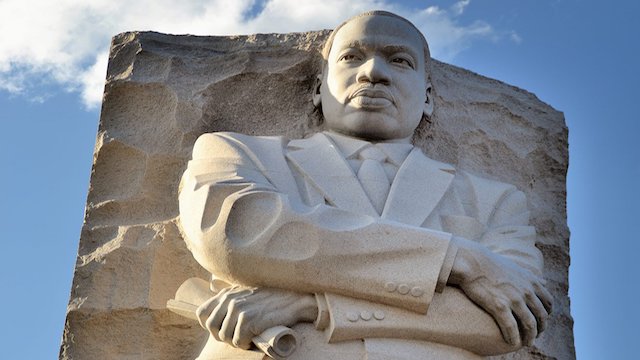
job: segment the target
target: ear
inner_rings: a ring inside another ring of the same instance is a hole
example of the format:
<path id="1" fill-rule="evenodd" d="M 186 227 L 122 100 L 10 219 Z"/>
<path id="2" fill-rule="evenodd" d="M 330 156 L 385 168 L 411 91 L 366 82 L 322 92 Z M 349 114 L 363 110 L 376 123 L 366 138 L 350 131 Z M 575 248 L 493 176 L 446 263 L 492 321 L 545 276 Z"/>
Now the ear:
<path id="1" fill-rule="evenodd" d="M 322 75 L 317 75 L 315 84 L 314 85 L 313 103 L 315 107 L 316 107 L 320 106 L 321 102 L 321 97 Z"/>
<path id="2" fill-rule="evenodd" d="M 423 114 L 428 117 L 429 117 L 433 114 L 434 108 L 434 104 L 432 91 L 432 87 L 431 83 L 428 82 L 426 88 L 426 97 L 424 105 Z"/>

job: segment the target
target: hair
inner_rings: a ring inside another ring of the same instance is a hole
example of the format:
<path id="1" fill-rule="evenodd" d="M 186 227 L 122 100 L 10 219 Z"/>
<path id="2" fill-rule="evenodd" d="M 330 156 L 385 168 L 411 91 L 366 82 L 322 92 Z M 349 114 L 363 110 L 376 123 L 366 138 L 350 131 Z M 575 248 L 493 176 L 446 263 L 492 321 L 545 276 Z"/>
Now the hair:
<path id="1" fill-rule="evenodd" d="M 394 18 L 405 22 L 413 28 L 419 36 L 423 44 L 423 48 L 425 68 L 425 75 L 428 81 L 430 78 L 430 70 L 431 58 L 428 43 L 426 39 L 422 33 L 415 25 L 405 18 L 390 12 L 381 10 L 374 10 L 372 11 L 368 11 L 352 17 L 343 22 L 334 29 L 329 36 L 326 41 L 321 52 L 322 56 L 324 60 L 322 70 L 324 71 L 327 64 L 328 58 L 336 35 L 340 29 L 348 23 L 354 20 L 367 16 L 385 16 Z"/>

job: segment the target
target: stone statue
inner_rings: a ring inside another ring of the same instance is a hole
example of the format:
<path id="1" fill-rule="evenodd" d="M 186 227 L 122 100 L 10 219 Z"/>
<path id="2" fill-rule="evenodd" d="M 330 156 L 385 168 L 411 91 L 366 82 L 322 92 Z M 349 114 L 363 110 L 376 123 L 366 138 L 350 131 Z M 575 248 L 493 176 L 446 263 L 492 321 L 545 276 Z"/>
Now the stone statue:
<path id="1" fill-rule="evenodd" d="M 288 326 L 298 341 L 288 359 L 471 359 L 514 351 L 531 343 L 543 330 L 553 302 L 541 276 L 542 257 L 535 245 L 535 229 L 530 226 L 525 195 L 511 185 L 485 179 L 431 159 L 411 144 L 412 136 L 421 119 L 430 116 L 434 108 L 430 77 L 430 56 L 426 39 L 409 21 L 391 13 L 376 11 L 355 16 L 335 29 L 325 44 L 323 72 L 319 75 L 313 101 L 323 112 L 325 131 L 306 139 L 291 140 L 281 137 L 256 137 L 233 133 L 205 133 L 197 141 L 182 180 L 179 198 L 181 225 L 189 248 L 198 262 L 213 275 L 209 289 L 206 282 L 193 314 L 211 334 L 198 359 L 261 359 L 270 353 L 255 350 L 256 338 L 266 330 Z"/>

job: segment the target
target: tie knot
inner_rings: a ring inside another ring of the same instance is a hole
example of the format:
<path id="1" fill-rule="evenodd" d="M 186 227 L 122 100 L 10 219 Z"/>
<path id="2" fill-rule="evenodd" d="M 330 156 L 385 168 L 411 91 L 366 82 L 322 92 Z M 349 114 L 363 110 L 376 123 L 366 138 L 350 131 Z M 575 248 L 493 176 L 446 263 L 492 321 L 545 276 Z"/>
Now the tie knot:
<path id="1" fill-rule="evenodd" d="M 362 150 L 359 154 L 359 158 L 363 160 L 373 160 L 377 161 L 383 164 L 387 157 L 385 153 L 373 145 L 371 145 Z"/>

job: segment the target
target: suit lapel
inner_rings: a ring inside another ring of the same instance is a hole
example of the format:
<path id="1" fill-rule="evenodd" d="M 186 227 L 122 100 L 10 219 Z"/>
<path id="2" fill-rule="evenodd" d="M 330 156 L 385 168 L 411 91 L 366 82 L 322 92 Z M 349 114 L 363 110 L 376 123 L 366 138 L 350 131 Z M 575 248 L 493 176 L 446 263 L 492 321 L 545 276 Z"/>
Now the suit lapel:
<path id="1" fill-rule="evenodd" d="M 307 180 L 323 193 L 323 195 L 332 205 L 345 210 L 377 217 L 378 215 L 367 196 L 353 171 L 335 145 L 321 132 L 308 139 L 290 141 L 287 157 Z"/>
<path id="2" fill-rule="evenodd" d="M 388 219 L 415 226 L 420 226 L 437 205 L 448 189 L 454 177 L 455 169 L 450 165 L 430 159 L 424 155 L 420 149 L 414 148 L 397 172 L 396 176 L 390 190 L 389 195 L 382 214 L 382 218 Z"/>
<path id="3" fill-rule="evenodd" d="M 290 171 L 282 154 L 285 143 L 284 137 L 256 137 L 233 133 L 218 133 L 222 136 L 233 142 L 247 153 L 258 167 L 262 173 L 269 181 L 274 186 L 281 191 L 287 193 L 292 201 L 302 202 L 298 191 L 290 191 L 297 188 L 295 181 Z"/>

